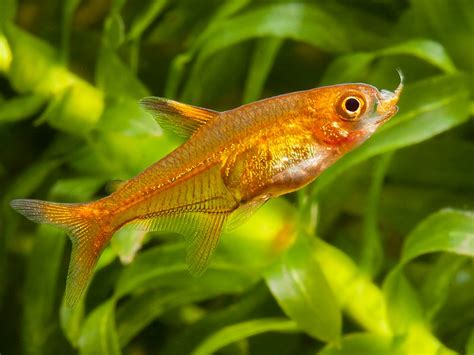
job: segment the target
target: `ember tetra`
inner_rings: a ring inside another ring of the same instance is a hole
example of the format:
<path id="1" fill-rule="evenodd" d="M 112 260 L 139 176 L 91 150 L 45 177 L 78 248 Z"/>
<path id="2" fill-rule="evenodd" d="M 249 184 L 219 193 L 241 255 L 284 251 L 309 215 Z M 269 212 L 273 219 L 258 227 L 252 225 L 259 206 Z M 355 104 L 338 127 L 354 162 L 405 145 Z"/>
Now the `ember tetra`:
<path id="1" fill-rule="evenodd" d="M 76 204 L 66 204 L 24 199 L 11 201 L 12 207 L 28 218 L 36 222 L 52 224 L 63 228 L 69 233 L 73 245 L 65 296 L 68 304 L 73 305 L 83 293 L 99 256 L 115 232 L 125 225 L 144 230 L 173 231 L 184 235 L 188 243 L 187 263 L 192 274 L 199 275 L 205 270 L 216 247 L 222 230 L 226 224 L 234 225 L 248 216 L 269 199 L 299 189 L 313 180 L 325 169 L 350 150 L 369 138 L 375 130 L 397 112 L 397 102 L 403 86 L 401 82 L 395 92 L 381 91 L 367 84 L 343 84 L 283 95 L 248 104 L 229 111 L 219 112 L 196 107 L 161 98 L 150 97 L 142 100 L 141 105 L 153 115 L 161 125 L 189 138 L 184 144 L 137 176 L 122 184 L 110 195 L 95 202 Z"/>

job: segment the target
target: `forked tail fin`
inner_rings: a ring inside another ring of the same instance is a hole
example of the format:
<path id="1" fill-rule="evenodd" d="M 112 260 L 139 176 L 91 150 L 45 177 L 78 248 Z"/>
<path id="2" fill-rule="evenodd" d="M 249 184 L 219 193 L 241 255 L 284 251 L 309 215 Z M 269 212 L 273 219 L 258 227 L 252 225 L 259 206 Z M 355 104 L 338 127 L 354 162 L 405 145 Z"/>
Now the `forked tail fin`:
<path id="1" fill-rule="evenodd" d="M 16 210 L 27 218 L 38 223 L 44 223 L 54 225 L 63 228 L 70 236 L 72 243 L 72 253 L 70 261 L 66 286 L 65 297 L 67 305 L 71 307 L 75 305 L 82 295 L 88 284 L 100 254 L 110 238 L 113 232 L 108 228 L 104 228 L 104 221 L 100 220 L 94 210 L 87 204 L 71 204 L 55 203 L 37 200 L 27 199 L 19 199 L 11 201 L 10 205 Z"/>

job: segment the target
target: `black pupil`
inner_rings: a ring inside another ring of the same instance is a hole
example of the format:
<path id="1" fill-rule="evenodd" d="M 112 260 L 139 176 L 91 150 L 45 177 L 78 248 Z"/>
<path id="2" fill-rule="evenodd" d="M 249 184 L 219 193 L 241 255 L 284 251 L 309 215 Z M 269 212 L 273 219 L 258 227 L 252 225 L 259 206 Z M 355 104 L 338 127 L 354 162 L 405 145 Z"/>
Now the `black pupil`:
<path id="1" fill-rule="evenodd" d="M 358 100 L 354 98 L 348 98 L 345 102 L 345 107 L 347 111 L 352 112 L 356 112 L 359 108 L 360 105 Z"/>

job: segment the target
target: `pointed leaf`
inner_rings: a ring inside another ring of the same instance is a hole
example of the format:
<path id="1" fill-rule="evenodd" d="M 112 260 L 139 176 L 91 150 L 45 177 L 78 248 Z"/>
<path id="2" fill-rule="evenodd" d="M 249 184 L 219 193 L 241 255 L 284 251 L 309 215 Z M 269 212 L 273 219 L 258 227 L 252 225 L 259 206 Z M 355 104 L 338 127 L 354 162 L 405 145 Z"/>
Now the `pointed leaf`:
<path id="1" fill-rule="evenodd" d="M 250 336 L 272 331 L 277 332 L 294 332 L 298 331 L 298 327 L 296 323 L 290 320 L 274 318 L 275 319 L 261 319 L 244 322 L 229 326 L 226 327 L 217 332 L 206 339 L 193 351 L 193 354 L 198 355 L 204 355 L 213 353 L 227 345 L 239 340 L 244 339 Z"/>
<path id="2" fill-rule="evenodd" d="M 299 327 L 313 337 L 329 342 L 337 342 L 340 336 L 341 328 L 341 313 L 335 297 L 317 261 L 312 255 L 310 243 L 301 238 L 283 255 L 269 269 L 265 274 L 265 280 L 276 300 L 288 316 L 298 323 Z"/>

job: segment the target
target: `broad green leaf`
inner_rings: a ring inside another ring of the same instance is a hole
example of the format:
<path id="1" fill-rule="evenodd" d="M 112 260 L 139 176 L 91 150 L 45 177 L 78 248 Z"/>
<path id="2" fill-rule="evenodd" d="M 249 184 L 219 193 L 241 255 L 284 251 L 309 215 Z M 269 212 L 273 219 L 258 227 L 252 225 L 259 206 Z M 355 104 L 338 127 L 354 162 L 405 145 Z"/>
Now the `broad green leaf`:
<path id="1" fill-rule="evenodd" d="M 411 55 L 427 62 L 436 67 L 437 67 L 447 74 L 452 74 L 457 71 L 449 55 L 442 44 L 428 39 L 415 39 L 380 50 L 376 52 L 376 57 L 395 55 Z"/>
<path id="2" fill-rule="evenodd" d="M 321 355 L 402 355 L 403 353 L 398 347 L 392 337 L 377 335 L 370 333 L 355 333 L 342 337 L 340 345 L 327 345 L 322 351 L 317 354 Z"/>
<path id="3" fill-rule="evenodd" d="M 38 112 L 45 103 L 45 98 L 39 95 L 31 94 L 27 95 L 15 97 L 0 104 L 0 124 L 6 122 L 16 122 L 21 120 L 26 119 Z"/>
<path id="4" fill-rule="evenodd" d="M 383 287 L 387 303 L 388 316 L 392 330 L 395 335 L 401 335 L 403 339 L 403 353 L 417 353 L 415 352 L 430 354 L 456 354 L 448 349 L 430 332 L 424 316 L 422 308 L 415 290 L 403 273 L 400 267 L 395 267 L 385 279 Z"/>
<path id="5" fill-rule="evenodd" d="M 384 57 L 405 55 L 412 56 L 428 63 L 438 68 L 447 74 L 454 74 L 456 69 L 449 56 L 442 45 L 431 40 L 425 39 L 417 39 L 404 42 L 393 46 L 389 46 L 376 51 L 368 52 L 353 53 L 341 56 L 332 61 L 325 73 L 321 81 L 321 85 L 336 84 L 343 82 L 355 82 L 370 77 L 370 72 L 375 61 Z"/>
<path id="6" fill-rule="evenodd" d="M 277 54 L 283 43 L 282 38 L 263 38 L 258 40 L 252 59 L 251 65 L 247 77 L 243 97 L 243 102 L 246 103 L 254 101 L 260 98 L 264 85 L 274 62 Z"/>
<path id="7" fill-rule="evenodd" d="M 79 347 L 79 353 L 84 355 L 89 354 L 97 354 L 99 353 L 105 355 L 120 354 L 119 340 L 117 334 L 115 326 L 115 303 L 113 300 L 109 300 L 96 308 L 90 313 L 84 323 L 78 343 Z"/>
<path id="8" fill-rule="evenodd" d="M 470 211 L 463 211 L 446 209 L 432 215 L 419 224 L 411 234 L 407 237 L 403 248 L 401 262 L 406 263 L 418 256 L 428 253 L 440 251 L 444 251 L 474 257 L 474 213 Z"/>
<path id="9" fill-rule="evenodd" d="M 270 36 L 292 39 L 308 43 L 328 51 L 342 52 L 350 47 L 345 33 L 340 28 L 335 19 L 314 5 L 301 3 L 281 3 L 263 6 L 243 13 L 219 24 L 208 37 L 200 55 L 202 61 L 215 52 L 249 39 Z M 332 28 L 331 32 L 327 32 L 327 28 Z"/>
<path id="10" fill-rule="evenodd" d="M 310 244 L 302 237 L 296 243 L 275 262 L 265 273 L 265 280 L 273 295 L 286 314 L 298 324 L 300 328 L 313 337 L 329 342 L 337 342 L 340 336 L 341 328 L 341 314 L 337 300 L 322 271 L 317 260 L 313 257 Z"/>
<path id="11" fill-rule="evenodd" d="M 469 118 L 469 109 L 468 92 L 464 84 L 463 77 L 450 75 L 432 78 L 407 86 L 402 95 L 399 106 L 401 111 L 389 122 L 381 128 L 373 137 L 356 149 L 343 157 L 330 168 L 321 174 L 316 183 L 313 193 L 323 188 L 345 170 L 373 156 L 423 141 L 463 123 Z"/>
<path id="12" fill-rule="evenodd" d="M 387 277 L 384 283 L 384 290 L 387 300 L 389 317 L 392 328 L 396 334 L 408 333 L 407 348 L 413 347 L 415 338 L 426 337 L 425 351 L 444 349 L 438 340 L 428 333 L 425 316 L 416 292 L 403 274 L 403 265 L 418 256 L 437 251 L 445 251 L 472 256 L 474 247 L 474 236 L 472 232 L 474 228 L 474 218 L 472 212 L 458 211 L 449 209 L 441 211 L 430 216 L 418 225 L 415 229 L 407 238 L 404 244 L 400 264 L 393 269 Z"/>
<path id="13" fill-rule="evenodd" d="M 223 347 L 234 342 L 251 336 L 270 331 L 279 332 L 294 332 L 298 331 L 298 327 L 296 323 L 290 320 L 275 318 L 271 318 L 269 319 L 261 319 L 253 320 L 229 326 L 222 329 L 206 339 L 193 351 L 193 354 L 200 355 L 213 353 Z"/>
<path id="14" fill-rule="evenodd" d="M 396 334 L 401 334 L 406 333 L 416 326 L 422 327 L 425 322 L 422 308 L 417 295 L 413 287 L 399 268 L 394 268 L 386 278 L 384 284 L 384 291 L 387 303 L 388 314 L 392 330 Z"/>
<path id="15" fill-rule="evenodd" d="M 312 256 L 317 260 L 338 302 L 343 310 L 353 319 L 364 328 L 375 334 L 386 336 L 391 334 L 387 318 L 386 303 L 381 289 L 368 278 L 365 274 L 360 272 L 360 270 L 351 258 L 341 250 L 318 238 L 313 238 Z"/>

